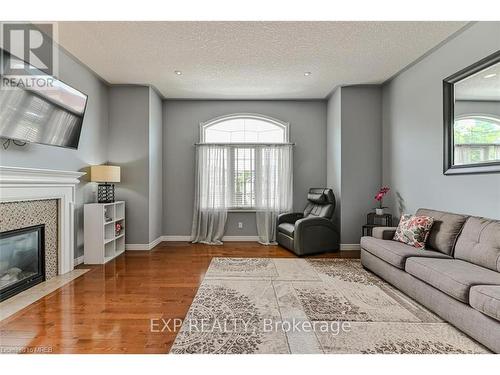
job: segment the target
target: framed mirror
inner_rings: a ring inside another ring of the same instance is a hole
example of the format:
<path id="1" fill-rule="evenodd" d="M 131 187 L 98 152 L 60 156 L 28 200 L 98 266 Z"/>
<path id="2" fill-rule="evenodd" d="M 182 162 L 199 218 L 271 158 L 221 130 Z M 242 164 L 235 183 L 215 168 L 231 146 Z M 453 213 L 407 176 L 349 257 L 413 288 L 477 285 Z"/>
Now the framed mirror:
<path id="1" fill-rule="evenodd" d="M 443 80 L 444 118 L 444 175 L 486 173 L 500 173 L 500 51 L 497 52 Z"/>

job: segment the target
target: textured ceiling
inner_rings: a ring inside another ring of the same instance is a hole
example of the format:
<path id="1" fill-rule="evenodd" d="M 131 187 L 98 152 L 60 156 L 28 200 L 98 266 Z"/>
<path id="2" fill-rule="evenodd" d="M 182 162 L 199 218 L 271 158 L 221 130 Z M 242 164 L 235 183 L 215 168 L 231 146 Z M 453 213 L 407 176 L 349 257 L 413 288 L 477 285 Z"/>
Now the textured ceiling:
<path id="1" fill-rule="evenodd" d="M 284 99 L 325 98 L 333 88 L 339 85 L 381 83 L 418 58 L 464 26 L 466 22 L 60 22 L 59 27 L 59 43 L 108 82 L 114 84 L 152 84 L 167 98 L 254 99 Z M 182 75 L 175 75 L 176 70 L 182 71 Z M 312 72 L 308 77 L 303 72 Z"/>

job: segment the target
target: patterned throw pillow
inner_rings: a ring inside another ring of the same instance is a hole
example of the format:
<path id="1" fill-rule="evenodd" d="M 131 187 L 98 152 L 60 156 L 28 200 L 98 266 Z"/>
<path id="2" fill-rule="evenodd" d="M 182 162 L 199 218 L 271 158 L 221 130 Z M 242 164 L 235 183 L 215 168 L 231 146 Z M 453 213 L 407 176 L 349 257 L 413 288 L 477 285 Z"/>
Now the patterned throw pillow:
<path id="1" fill-rule="evenodd" d="M 416 216 L 407 214 L 402 216 L 393 239 L 400 242 L 407 244 L 416 248 L 424 248 L 427 239 L 435 219 L 431 217 L 425 216 Z"/>

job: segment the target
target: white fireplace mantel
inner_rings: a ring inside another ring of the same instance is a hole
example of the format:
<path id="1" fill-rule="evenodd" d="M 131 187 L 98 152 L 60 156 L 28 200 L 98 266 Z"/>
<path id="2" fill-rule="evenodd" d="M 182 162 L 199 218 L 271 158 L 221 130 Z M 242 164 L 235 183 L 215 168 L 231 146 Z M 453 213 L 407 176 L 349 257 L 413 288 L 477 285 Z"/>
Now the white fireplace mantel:
<path id="1" fill-rule="evenodd" d="M 51 183 L 75 185 L 79 183 L 79 178 L 86 174 L 84 172 L 64 171 L 60 170 L 40 169 L 30 168 L 14 167 L 0 166 L 0 184 L 6 184 L 17 183 L 36 184 Z"/>
<path id="2" fill-rule="evenodd" d="M 73 270 L 74 246 L 74 211 L 76 191 L 76 186 L 79 182 L 79 178 L 86 174 L 82 172 L 40 169 L 0 166 L 0 202 L 8 202 L 34 200 L 58 199 L 58 273 L 63 274 Z"/>

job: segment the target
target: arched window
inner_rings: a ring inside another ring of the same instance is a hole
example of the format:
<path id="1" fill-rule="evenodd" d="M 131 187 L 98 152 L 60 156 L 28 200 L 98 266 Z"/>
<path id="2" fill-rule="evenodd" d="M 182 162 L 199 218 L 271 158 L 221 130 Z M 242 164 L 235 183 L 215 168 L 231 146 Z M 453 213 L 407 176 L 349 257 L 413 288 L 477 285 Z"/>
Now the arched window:
<path id="1" fill-rule="evenodd" d="M 252 114 L 234 114 L 217 118 L 201 124 L 200 131 L 200 141 L 203 143 L 221 143 L 225 144 L 244 143 L 288 143 L 288 130 L 289 124 L 273 118 L 262 115 Z"/>
<path id="2" fill-rule="evenodd" d="M 261 148 L 265 147 L 286 145 L 289 141 L 289 124 L 285 122 L 266 116 L 257 114 L 234 114 L 216 118 L 200 124 L 200 143 L 205 144 L 215 144 L 229 146 L 227 151 L 229 174 L 229 185 L 226 190 L 230 192 L 230 209 L 237 210 L 253 210 L 256 206 L 256 173 L 268 153 L 263 152 Z M 273 158 L 268 158 L 268 163 L 274 163 Z"/>
<path id="3" fill-rule="evenodd" d="M 471 115 L 459 116 L 455 121 L 453 138 L 454 142 L 454 165 L 473 164 L 500 161 L 500 118 L 494 117 L 490 115 Z"/>

